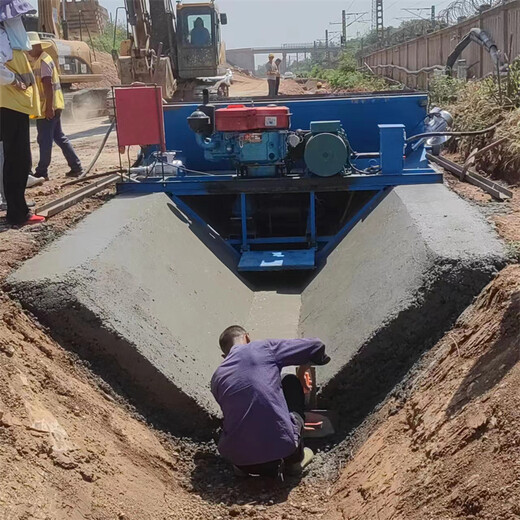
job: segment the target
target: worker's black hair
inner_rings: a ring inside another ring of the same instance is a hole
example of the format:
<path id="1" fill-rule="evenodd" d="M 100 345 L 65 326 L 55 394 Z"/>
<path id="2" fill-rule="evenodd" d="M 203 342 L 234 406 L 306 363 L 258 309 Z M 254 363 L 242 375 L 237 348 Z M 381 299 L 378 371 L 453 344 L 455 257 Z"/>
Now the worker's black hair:
<path id="1" fill-rule="evenodd" d="M 235 344 L 235 340 L 247 334 L 247 331 L 242 327 L 238 325 L 234 325 L 225 329 L 222 333 L 219 338 L 219 344 L 221 349 L 226 356 Z"/>

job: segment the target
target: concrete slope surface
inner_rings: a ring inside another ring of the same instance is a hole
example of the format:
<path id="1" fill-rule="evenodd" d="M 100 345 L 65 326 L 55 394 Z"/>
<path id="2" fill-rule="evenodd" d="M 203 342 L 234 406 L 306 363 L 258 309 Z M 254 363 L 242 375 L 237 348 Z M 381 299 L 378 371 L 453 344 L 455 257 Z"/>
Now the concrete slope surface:
<path id="1" fill-rule="evenodd" d="M 180 431 L 199 432 L 218 411 L 209 390 L 209 381 L 220 359 L 217 341 L 219 333 L 229 324 L 240 323 L 249 327 L 256 337 L 296 334 L 321 337 L 328 343 L 334 362 L 319 371 L 323 395 L 355 421 L 392 388 L 421 353 L 441 335 L 491 278 L 505 259 L 502 245 L 477 211 L 442 186 L 398 188 L 388 195 L 365 221 L 361 222 L 330 256 L 324 268 L 305 286 L 277 292 L 247 283 L 235 271 L 236 260 L 217 235 L 186 218 L 164 194 L 114 199 L 19 270 L 8 281 L 24 305 L 41 318 L 62 341 L 93 362 L 96 369 L 135 398 L 136 403 L 159 410 Z"/>
<path id="2" fill-rule="evenodd" d="M 118 198 L 110 202 L 36 258 L 26 263 L 14 276 L 11 281 L 25 304 L 67 342 L 75 344 L 81 354 L 95 360 L 101 369 L 120 379 L 125 387 L 138 389 L 140 397 L 150 405 L 173 412 L 175 423 L 193 425 L 202 412 L 215 413 L 217 409 L 209 392 L 209 380 L 220 359 L 218 336 L 226 324 L 246 321 L 252 300 L 252 292 L 224 263 L 232 260 L 221 241 L 187 220 L 174 206 L 165 194 L 144 197 Z"/>
<path id="3" fill-rule="evenodd" d="M 434 344 L 505 263 L 505 251 L 501 242 L 478 211 L 442 185 L 401 187 L 394 189 L 364 221 L 359 223 L 332 254 L 324 267 L 303 292 L 300 332 L 303 336 L 318 335 L 328 344 L 333 362 L 319 371 L 325 397 L 331 399 L 330 406 L 342 409 L 349 425 L 355 425 L 399 382 L 425 349 Z"/>

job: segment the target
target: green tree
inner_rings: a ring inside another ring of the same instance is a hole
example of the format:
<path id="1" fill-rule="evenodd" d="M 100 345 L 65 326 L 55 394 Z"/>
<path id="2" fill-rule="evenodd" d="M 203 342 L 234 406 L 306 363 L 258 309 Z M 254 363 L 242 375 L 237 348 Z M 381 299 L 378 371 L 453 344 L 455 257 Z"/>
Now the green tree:
<path id="1" fill-rule="evenodd" d="M 94 49 L 110 53 L 114 48 L 119 51 L 120 45 L 123 40 L 127 39 L 127 32 L 124 26 L 118 24 L 116 28 L 113 22 L 109 22 L 102 33 L 92 38 L 92 44 Z M 114 44 L 114 29 L 115 31 L 115 47 Z"/>

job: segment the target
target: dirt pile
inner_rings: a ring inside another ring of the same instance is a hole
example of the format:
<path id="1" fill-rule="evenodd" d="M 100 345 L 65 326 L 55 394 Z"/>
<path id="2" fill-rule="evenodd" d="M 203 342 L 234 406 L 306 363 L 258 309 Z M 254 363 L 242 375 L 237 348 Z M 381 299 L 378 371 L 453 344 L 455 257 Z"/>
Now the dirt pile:
<path id="1" fill-rule="evenodd" d="M 433 518 L 479 518 L 494 519 L 517 518 L 520 513 L 520 485 L 516 468 L 520 447 L 520 397 L 518 393 L 520 382 L 520 337 L 518 330 L 520 319 L 520 266 L 516 265 L 505 269 L 483 292 L 473 305 L 461 316 L 456 326 L 431 352 L 425 361 L 426 370 L 415 381 L 413 392 L 408 397 L 393 396 L 378 414 L 381 422 L 346 467 L 334 491 L 335 513 L 326 518 L 332 519 L 376 518 L 383 520 L 394 518 L 418 519 Z"/>
<path id="2" fill-rule="evenodd" d="M 93 88 L 109 88 L 115 85 L 120 85 L 120 80 L 118 76 L 117 70 L 111 54 L 98 50 L 93 56 L 93 60 L 101 66 L 101 74 L 103 75 L 103 79 L 98 82 L 73 84 L 73 88 L 80 90 L 80 89 Z"/>

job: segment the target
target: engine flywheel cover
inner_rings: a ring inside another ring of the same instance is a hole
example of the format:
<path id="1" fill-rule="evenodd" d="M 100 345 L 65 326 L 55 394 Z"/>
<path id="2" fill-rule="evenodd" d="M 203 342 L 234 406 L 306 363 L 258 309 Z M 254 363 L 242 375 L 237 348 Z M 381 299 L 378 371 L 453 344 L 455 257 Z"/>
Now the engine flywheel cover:
<path id="1" fill-rule="evenodd" d="M 322 133 L 311 137 L 307 143 L 304 156 L 305 162 L 309 170 L 314 174 L 323 177 L 330 177 L 342 172 L 348 161 L 349 152 L 347 143 L 340 136 L 330 133 Z"/>

